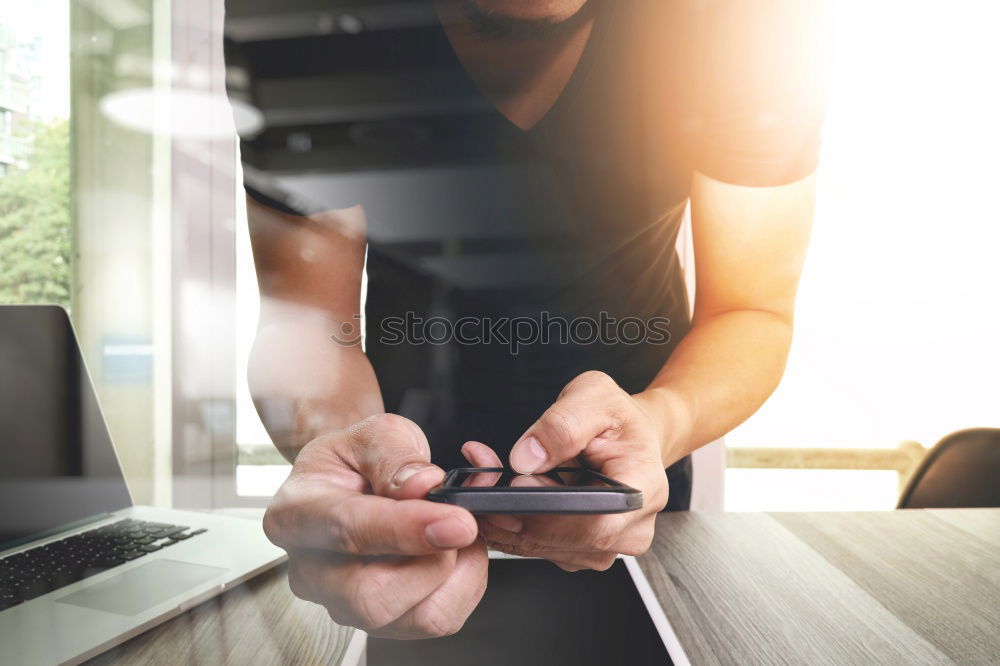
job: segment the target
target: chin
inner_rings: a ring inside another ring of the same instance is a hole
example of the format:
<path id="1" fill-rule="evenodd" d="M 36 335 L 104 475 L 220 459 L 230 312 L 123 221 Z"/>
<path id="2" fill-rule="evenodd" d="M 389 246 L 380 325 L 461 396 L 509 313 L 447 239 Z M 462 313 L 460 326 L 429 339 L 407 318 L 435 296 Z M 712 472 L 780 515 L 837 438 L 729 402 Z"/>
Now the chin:
<path id="1" fill-rule="evenodd" d="M 498 18 L 517 20 L 542 20 L 554 22 L 564 21 L 572 17 L 586 4 L 587 0 L 469 0 L 478 10 Z"/>

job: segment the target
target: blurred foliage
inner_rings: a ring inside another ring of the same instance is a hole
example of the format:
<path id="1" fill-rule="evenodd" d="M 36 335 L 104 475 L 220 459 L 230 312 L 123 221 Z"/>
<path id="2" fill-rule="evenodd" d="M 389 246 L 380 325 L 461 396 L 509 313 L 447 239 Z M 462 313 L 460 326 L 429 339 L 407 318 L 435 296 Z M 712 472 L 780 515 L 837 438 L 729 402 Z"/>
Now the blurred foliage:
<path id="1" fill-rule="evenodd" d="M 0 178 L 0 303 L 55 303 L 68 307 L 70 298 L 70 191 L 69 120 L 59 120 L 36 128 L 34 150 L 26 170 L 11 170 Z"/>

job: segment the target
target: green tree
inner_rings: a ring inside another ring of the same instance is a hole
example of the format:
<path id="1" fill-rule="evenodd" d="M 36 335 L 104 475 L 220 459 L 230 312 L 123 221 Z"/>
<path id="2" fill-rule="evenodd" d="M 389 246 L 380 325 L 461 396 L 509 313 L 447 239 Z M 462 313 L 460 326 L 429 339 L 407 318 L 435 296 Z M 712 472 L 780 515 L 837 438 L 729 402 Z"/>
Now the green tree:
<path id="1" fill-rule="evenodd" d="M 0 178 L 0 303 L 55 303 L 68 307 L 70 298 L 70 189 L 69 124 L 67 119 L 37 127 L 34 150 L 26 170 L 12 171 Z"/>

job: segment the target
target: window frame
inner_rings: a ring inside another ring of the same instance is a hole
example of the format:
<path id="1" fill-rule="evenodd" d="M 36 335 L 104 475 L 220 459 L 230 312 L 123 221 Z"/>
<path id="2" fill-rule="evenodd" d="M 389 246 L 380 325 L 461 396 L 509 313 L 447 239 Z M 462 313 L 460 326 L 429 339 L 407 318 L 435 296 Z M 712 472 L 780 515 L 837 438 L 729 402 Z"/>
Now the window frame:
<path id="1" fill-rule="evenodd" d="M 239 496 L 236 487 L 237 446 L 236 441 L 236 360 L 231 348 L 235 337 L 237 142 L 232 133 L 220 128 L 211 134 L 227 138 L 199 139 L 171 136 L 172 352 L 172 504 L 179 508 L 257 507 L 266 505 L 268 498 Z M 173 0 L 171 7 L 171 60 L 173 72 L 207 72 L 202 89 L 214 97 L 226 98 L 223 46 L 224 0 Z M 191 26 L 207 26 L 206 30 L 193 30 Z"/>

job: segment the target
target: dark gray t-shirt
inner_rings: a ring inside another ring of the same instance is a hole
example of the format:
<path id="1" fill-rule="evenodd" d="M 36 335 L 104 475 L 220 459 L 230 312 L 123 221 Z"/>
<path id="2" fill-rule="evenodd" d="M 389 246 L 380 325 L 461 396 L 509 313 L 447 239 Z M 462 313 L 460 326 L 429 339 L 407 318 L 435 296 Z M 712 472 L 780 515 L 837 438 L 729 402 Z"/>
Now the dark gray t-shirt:
<path id="1" fill-rule="evenodd" d="M 486 102 L 454 54 L 440 24 L 429 21 L 404 31 L 330 36 L 302 44 L 230 44 L 230 50 L 257 81 L 274 77 L 285 58 L 285 77 L 331 74 L 344 86 L 343 103 L 320 130 L 309 130 L 313 147 L 297 168 L 267 149 L 297 128 L 269 126 L 260 136 L 242 143 L 249 193 L 277 209 L 293 201 L 322 199 L 321 209 L 363 204 L 368 222 L 366 350 L 378 377 L 386 409 L 413 418 L 427 432 L 435 461 L 446 468 L 463 464 L 458 447 L 469 438 L 487 442 L 504 457 L 518 437 L 555 399 L 565 383 L 586 370 L 604 370 L 629 392 L 643 391 L 689 329 L 689 306 L 675 246 L 694 171 L 725 182 L 750 186 L 774 186 L 798 181 L 816 169 L 821 119 L 819 21 L 815 4 L 798 0 L 591 0 L 596 23 L 578 66 L 554 106 L 532 129 L 522 131 Z M 687 508 L 691 466 L 686 459 L 671 469 L 671 508 Z M 316 138 L 325 136 L 336 149 L 316 150 Z M 318 169 L 326 174 L 326 182 L 300 175 Z M 317 198 L 317 183 L 328 183 Z"/>

